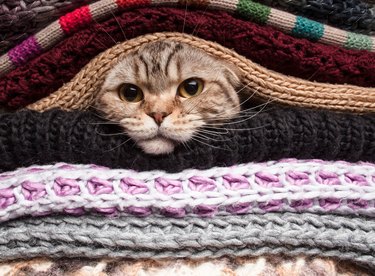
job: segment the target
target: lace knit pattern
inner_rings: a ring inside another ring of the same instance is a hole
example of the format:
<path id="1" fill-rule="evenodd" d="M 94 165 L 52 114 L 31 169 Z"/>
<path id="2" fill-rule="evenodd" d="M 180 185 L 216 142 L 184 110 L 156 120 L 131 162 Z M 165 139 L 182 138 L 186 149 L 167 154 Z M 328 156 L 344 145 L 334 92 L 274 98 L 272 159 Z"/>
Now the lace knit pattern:
<path id="1" fill-rule="evenodd" d="M 190 214 L 203 217 L 212 217 L 216 215 L 232 215 L 252 213 L 283 212 L 358 214 L 375 217 L 375 165 L 368 163 L 327 162 L 316 160 L 284 160 L 279 162 L 251 163 L 222 168 L 216 167 L 203 171 L 189 169 L 172 175 L 161 171 L 136 172 L 127 170 L 113 170 L 93 165 L 78 165 L 60 164 L 44 166 L 34 166 L 6 173 L 0 174 L 2 186 L 0 190 L 0 221 L 31 215 L 45 215 L 53 213 L 62 213 L 80 215 L 86 212 L 96 212 L 112 216 L 123 214 L 134 215 L 143 217 L 153 214 L 172 217 L 184 217 Z"/>
<path id="2" fill-rule="evenodd" d="M 374 247 L 375 231 L 375 222 L 371 219 L 333 215 L 300 214 L 292 213 L 269 213 L 260 215 L 226 216 L 218 216 L 211 218 L 187 217 L 183 220 L 179 219 L 150 216 L 142 218 L 132 217 L 109 218 L 87 217 L 56 217 L 34 218 L 11 221 L 0 225 L 0 260 L 12 259 L 28 256 L 29 258 L 48 256 L 54 258 L 66 257 L 113 258 L 150 259 L 183 258 L 194 259 L 245 256 L 283 255 L 293 257 L 304 255 L 309 256 L 329 257 L 344 261 L 357 262 L 374 270 L 375 264 L 375 251 Z"/>
<path id="3" fill-rule="evenodd" d="M 93 22 L 106 18 L 116 11 L 142 6 L 169 5 L 174 5 L 178 4 L 184 7 L 186 2 L 182 2 L 177 0 L 155 0 L 151 1 L 147 0 L 136 0 L 131 2 L 122 0 L 102 0 L 93 4 L 81 7 L 70 13 L 66 14 L 35 35 L 30 37 L 12 49 L 6 54 L 0 57 L 0 76 L 25 63 L 53 46 L 67 35 L 71 34 Z M 250 0 L 211 0 L 203 5 L 211 8 L 236 13 L 246 19 L 250 19 L 260 23 L 269 25 L 295 36 L 351 49 L 375 51 L 375 38 L 369 36 L 343 31 L 302 17 L 268 7 Z M 202 6 L 202 1 L 192 1 L 188 4 L 195 6 Z"/>
<path id="4" fill-rule="evenodd" d="M 72 35 L 50 50 L 0 79 L 0 103 L 13 108 L 20 108 L 50 94 L 72 79 L 92 58 L 123 40 L 124 36 L 118 24 L 127 27 L 122 29 L 128 39 L 143 35 L 147 32 L 156 32 L 160 30 L 171 31 L 181 31 L 184 25 L 184 33 L 194 33 L 198 37 L 216 42 L 267 68 L 290 75 L 314 81 L 345 84 L 349 83 L 360 86 L 375 87 L 375 53 L 347 50 L 335 47 L 311 42 L 307 40 L 294 38 L 266 26 L 262 26 L 236 18 L 224 12 L 196 11 L 188 11 L 171 8 L 160 8 L 156 9 L 144 8 L 125 12 L 100 24 L 96 23 L 87 28 Z M 218 24 L 222 25 L 221 29 L 215 28 Z M 200 22 L 206 22 L 203 26 Z M 144 26 L 148 26 L 146 32 Z"/>
<path id="5" fill-rule="evenodd" d="M 359 33 L 373 35 L 375 31 L 375 7 L 361 0 L 292 0 L 294 1 L 286 0 L 258 0 L 257 2 L 263 3 L 269 5 L 286 10 L 293 13 L 296 13 L 321 22 L 330 24 L 339 28 Z"/>
<path id="6" fill-rule="evenodd" d="M 48 164 L 59 162 L 103 165 L 113 168 L 125 168 L 143 171 L 158 169 L 177 172 L 190 168 L 207 169 L 216 166 L 222 167 L 255 161 L 265 161 L 291 157 L 300 159 L 319 158 L 325 160 L 366 161 L 375 162 L 375 115 L 359 115 L 288 108 L 286 109 L 274 107 L 256 115 L 253 119 L 231 123 L 231 128 L 224 131 L 222 135 L 206 141 L 207 144 L 191 141 L 188 149 L 181 146 L 177 147 L 172 155 L 151 156 L 144 153 L 129 140 L 126 136 L 110 134 L 121 132 L 116 126 L 103 124 L 104 121 L 91 112 L 67 112 L 56 110 L 41 113 L 29 111 L 0 115 L 0 171 L 14 170 L 19 167 L 37 164 Z"/>

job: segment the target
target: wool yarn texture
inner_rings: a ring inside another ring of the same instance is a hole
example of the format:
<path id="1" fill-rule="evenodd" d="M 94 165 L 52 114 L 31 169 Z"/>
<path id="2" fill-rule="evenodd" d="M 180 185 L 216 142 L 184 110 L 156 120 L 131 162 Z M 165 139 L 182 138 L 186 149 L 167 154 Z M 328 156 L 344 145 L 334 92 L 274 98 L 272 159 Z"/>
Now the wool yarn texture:
<path id="1" fill-rule="evenodd" d="M 211 218 L 188 217 L 183 220 L 172 218 L 149 217 L 143 218 L 131 217 L 113 218 L 81 217 L 54 217 L 34 218 L 12 221 L 0 224 L 0 259 L 5 260 L 25 257 L 50 257 L 57 258 L 66 257 L 111 258 L 152 259 L 183 258 L 194 259 L 243 256 L 252 257 L 268 255 L 281 255 L 293 257 L 300 256 L 314 256 L 334 258 L 339 260 L 355 262 L 373 269 L 375 265 L 374 249 L 375 229 L 375 222 L 371 219 L 333 215 L 300 214 L 290 213 L 269 213 L 260 215 L 228 216 L 222 216 Z"/>
<path id="2" fill-rule="evenodd" d="M 196 11 L 188 11 L 171 8 L 161 8 L 155 9 L 146 8 L 125 12 L 103 23 L 96 23 L 86 29 L 74 34 L 50 50 L 0 79 L 0 104 L 15 108 L 21 108 L 38 100 L 50 94 L 72 79 L 92 58 L 119 42 L 124 40 L 124 34 L 128 39 L 146 34 L 145 25 L 150 33 L 161 30 L 170 31 L 181 31 L 181 26 L 185 26 L 184 33 L 194 33 L 197 37 L 216 42 L 265 67 L 285 74 L 315 81 L 332 83 L 351 84 L 361 86 L 375 87 L 375 55 L 369 52 L 354 51 L 310 42 L 304 39 L 297 39 L 266 26 L 262 26 L 236 18 L 224 12 Z M 218 24 L 222 25 L 221 29 L 215 28 Z M 121 29 L 119 25 L 127 27 Z"/>
<path id="3" fill-rule="evenodd" d="M 2 54 L 7 50 L 24 40 L 33 34 L 40 30 L 63 14 L 69 12 L 82 5 L 88 2 L 87 0 L 51 0 L 47 1 L 37 0 L 2 0 L 0 6 L 0 31 L 1 35 L 0 44 L 0 53 Z"/>
<path id="4" fill-rule="evenodd" d="M 151 156 L 144 153 L 127 137 L 120 135 L 110 135 L 122 131 L 117 126 L 103 124 L 104 120 L 99 118 L 92 112 L 66 112 L 59 110 L 53 110 L 46 112 L 25 111 L 0 115 L 0 171 L 8 171 L 24 166 L 48 164 L 59 162 L 103 165 L 113 168 L 124 168 L 144 171 L 157 169 L 175 172 L 190 168 L 207 169 L 216 166 L 224 167 L 242 163 L 276 160 L 283 158 L 298 158 L 302 159 L 317 158 L 325 160 L 366 161 L 375 162 L 375 119 L 374 115 L 357 115 L 302 109 L 273 107 L 258 114 L 250 119 L 231 124 L 231 129 L 224 129 L 222 135 L 206 141 L 210 146 L 193 141 L 189 142 L 189 150 L 180 145 L 171 155 Z"/>
<path id="5" fill-rule="evenodd" d="M 73 165 L 61 163 L 45 166 L 34 166 L 0 174 L 2 186 L 0 190 L 0 222 L 30 215 L 34 216 L 61 213 L 80 215 L 91 212 L 112 216 L 127 215 L 143 217 L 153 215 L 181 218 L 190 215 L 201 217 L 211 217 L 219 215 L 235 216 L 251 213 L 286 212 L 323 213 L 349 214 L 375 217 L 375 165 L 371 163 L 326 162 L 318 160 L 283 160 L 263 163 L 250 163 L 228 167 L 216 167 L 203 171 L 188 169 L 179 173 L 171 174 L 160 171 L 135 172 L 128 170 L 116 170 L 94 165 Z"/>
<path id="6" fill-rule="evenodd" d="M 129 2 L 122 0 L 101 0 L 93 4 L 81 7 L 63 16 L 58 20 L 52 23 L 47 27 L 36 34 L 30 37 L 0 57 L 0 76 L 21 65 L 48 49 L 52 47 L 66 36 L 69 35 L 93 22 L 107 18 L 116 11 L 138 7 L 166 5 L 179 5 L 185 8 L 188 4 L 195 7 L 206 8 L 217 10 L 222 10 L 237 14 L 243 18 L 252 20 L 262 24 L 266 24 L 293 35 L 297 37 L 301 37 L 331 45 L 343 47 L 350 49 L 374 51 L 375 49 L 374 37 L 348 32 L 325 25 L 308 19 L 275 9 L 269 7 L 249 0 L 211 0 L 203 3 L 200 1 L 183 2 L 176 0 L 137 0 Z"/>
<path id="7" fill-rule="evenodd" d="M 92 276 L 116 276 L 120 275 L 135 276 L 141 275 L 156 276 L 193 275 L 198 275 L 231 276 L 236 275 L 241 276 L 258 274 L 264 276 L 272 276 L 276 275 L 280 276 L 301 275 L 344 276 L 371 276 L 370 272 L 353 263 L 349 262 L 344 263 L 331 258 L 307 257 L 264 256 L 260 257 L 234 257 L 230 258 L 226 257 L 213 259 L 193 260 L 184 259 L 166 260 L 135 260 L 112 258 L 86 259 L 84 258 L 63 258 L 57 259 L 37 258 L 29 260 L 23 260 L 9 261 L 0 263 L 0 274 L 5 275 L 24 275 L 25 270 L 30 275 L 51 275 L 60 276 L 69 275 Z"/>
<path id="8" fill-rule="evenodd" d="M 139 49 L 142 45 L 158 41 L 173 41 L 187 44 L 193 47 L 204 51 L 219 59 L 224 59 L 237 67 L 241 73 L 241 82 L 248 88 L 246 97 L 255 97 L 266 102 L 273 102 L 287 105 L 318 108 L 344 111 L 363 112 L 375 112 L 375 88 L 366 88 L 348 85 L 336 85 L 312 82 L 288 76 L 269 70 L 218 44 L 181 33 L 156 33 L 139 37 L 114 46 L 98 56 L 88 64 L 69 82 L 48 97 L 44 98 L 33 104 L 29 105 L 28 109 L 43 111 L 54 108 L 59 108 L 67 110 L 85 110 L 94 104 L 107 75 L 108 71 L 126 56 Z"/>
<path id="9" fill-rule="evenodd" d="M 288 0 L 258 0 L 257 2 L 263 3 L 272 6 L 316 20 L 320 22 L 327 23 L 340 29 L 343 29 L 359 33 L 373 35 L 375 30 L 375 6 L 360 0 L 296 0 L 292 1 Z"/>

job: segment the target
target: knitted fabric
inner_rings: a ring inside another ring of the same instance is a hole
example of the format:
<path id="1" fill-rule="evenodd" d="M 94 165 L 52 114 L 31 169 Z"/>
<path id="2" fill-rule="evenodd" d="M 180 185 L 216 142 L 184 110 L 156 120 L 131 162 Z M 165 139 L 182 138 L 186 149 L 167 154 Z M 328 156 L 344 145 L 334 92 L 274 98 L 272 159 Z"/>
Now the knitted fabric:
<path id="1" fill-rule="evenodd" d="M 2 186 L 0 190 L 0 221 L 31 215 L 42 215 L 60 213 L 80 215 L 86 212 L 95 212 L 112 216 L 123 215 L 148 216 L 152 214 L 170 217 L 185 217 L 189 215 L 208 217 L 219 215 L 232 215 L 252 213 L 283 212 L 358 214 L 375 217 L 375 164 L 332 162 L 326 162 L 314 160 L 287 160 L 278 162 L 272 161 L 265 163 L 251 163 L 221 168 L 215 167 L 204 171 L 186 170 L 172 175 L 161 171 L 151 171 L 139 173 L 127 170 L 113 170 L 92 165 L 80 165 L 58 164 L 41 167 L 35 166 L 17 170 L 13 172 L 0 174 Z"/>
<path id="2" fill-rule="evenodd" d="M 371 51 L 375 50 L 375 38 L 368 36 L 347 32 L 301 17 L 297 16 L 262 5 L 249 0 L 213 0 L 202 2 L 199 0 L 194 0 L 188 3 L 194 6 L 223 10 L 231 12 L 235 12 L 244 18 L 253 20 L 263 24 L 269 25 L 296 36 L 332 45 L 340 46 L 351 49 L 362 49 Z M 38 55 L 45 50 L 50 48 L 63 39 L 64 36 L 69 35 L 86 26 L 92 22 L 106 18 L 118 10 L 128 9 L 141 6 L 170 5 L 178 5 L 185 7 L 187 2 L 176 0 L 137 0 L 133 1 L 113 0 L 102 0 L 93 4 L 79 8 L 72 12 L 65 15 L 42 30 L 35 35 L 30 37 L 4 55 L 0 57 L 0 76 L 20 65 L 24 64 L 32 58 Z"/>
<path id="3" fill-rule="evenodd" d="M 366 34 L 373 34 L 375 30 L 375 7 L 360 0 L 292 0 L 294 1 L 286 0 L 258 0 L 258 2 L 265 3 L 269 5 L 282 8 L 290 12 L 300 14 L 321 22 L 326 22 L 341 29 L 343 29 Z"/>
<path id="4" fill-rule="evenodd" d="M 182 10 L 166 8 L 142 9 L 126 12 L 101 24 L 94 24 L 86 29 L 71 36 L 43 55 L 18 68 L 0 80 L 0 103 L 15 108 L 20 108 L 50 94 L 69 81 L 86 64 L 99 53 L 113 46 L 115 42 L 123 40 L 124 35 L 118 25 L 126 26 L 123 30 L 128 39 L 145 34 L 145 25 L 149 32 L 157 31 L 163 29 L 167 31 L 181 31 L 184 25 L 184 31 L 208 40 L 215 41 L 264 66 L 273 70 L 315 81 L 335 83 L 349 83 L 364 86 L 375 86 L 375 57 L 373 53 L 346 50 L 294 38 L 272 29 L 234 18 L 224 12 L 192 11 L 186 13 Z M 222 28 L 215 28 L 219 23 Z"/>
<path id="5" fill-rule="evenodd" d="M 373 115 L 364 116 L 298 109 L 281 109 L 276 107 L 262 112 L 251 119 L 232 124 L 229 129 L 225 129 L 221 135 L 206 141 L 210 146 L 205 145 L 193 141 L 189 142 L 189 150 L 180 145 L 173 154 L 160 156 L 151 156 L 144 153 L 130 141 L 124 143 L 128 138 L 121 135 L 109 135 L 122 131 L 113 125 L 106 125 L 91 112 L 67 112 L 56 110 L 41 113 L 29 111 L 0 115 L 0 169 L 4 171 L 34 164 L 50 164 L 54 162 L 81 163 L 88 164 L 93 163 L 114 168 L 129 168 L 141 171 L 160 169 L 177 172 L 189 168 L 207 169 L 216 166 L 227 166 L 254 161 L 276 160 L 291 157 L 303 159 L 316 158 L 328 160 L 365 161 L 375 162 L 375 119 Z"/>
<path id="6" fill-rule="evenodd" d="M 210 218 L 188 217 L 183 220 L 179 219 L 154 217 L 138 218 L 130 217 L 114 219 L 91 217 L 58 217 L 34 218 L 9 222 L 0 225 L 0 260 L 19 258 L 25 256 L 29 258 L 46 256 L 55 258 L 62 257 L 100 257 L 141 259 L 145 258 L 152 259 L 179 258 L 185 257 L 190 259 L 213 258 L 225 256 L 252 256 L 271 255 L 332 257 L 341 260 L 353 261 L 372 268 L 375 266 L 375 223 L 372 219 L 327 215 L 285 213 L 281 214 L 271 213 L 262 215 L 224 216 Z"/>
<path id="7" fill-rule="evenodd" d="M 181 259 L 173 260 L 137 260 L 105 258 L 99 259 L 72 258 L 52 259 L 40 258 L 28 260 L 21 260 L 4 262 L 0 263 L 0 275 L 25 275 L 25 271 L 30 275 L 46 275 L 63 276 L 68 275 L 91 276 L 117 276 L 121 275 L 134 276 L 144 275 L 151 276 L 198 275 L 244 276 L 255 274 L 265 276 L 315 275 L 326 276 L 371 276 L 370 272 L 352 263 L 343 263 L 331 258 L 305 257 L 266 256 L 252 258 L 244 257 L 224 258 L 196 260 Z"/>
<path id="8" fill-rule="evenodd" d="M 46 1 L 38 0 L 3 0 L 0 4 L 0 53 L 2 54 L 7 50 L 36 32 L 40 30 L 66 12 L 70 12 L 79 6 L 91 1 L 85 0 L 50 0 Z"/>
<path id="9" fill-rule="evenodd" d="M 109 71 L 113 67 L 127 55 L 140 48 L 143 44 L 159 41 L 170 40 L 187 44 L 202 50 L 215 57 L 233 63 L 242 73 L 241 82 L 248 88 L 247 92 L 249 97 L 255 97 L 262 100 L 296 106 L 320 108 L 335 110 L 361 112 L 375 112 L 375 88 L 368 88 L 346 85 L 336 85 L 306 81 L 306 80 L 290 77 L 274 72 L 256 64 L 242 56 L 218 44 L 200 39 L 189 35 L 178 33 L 157 33 L 139 37 L 114 46 L 95 58 L 80 71 L 73 79 L 51 95 L 27 107 L 39 111 L 43 111 L 53 108 L 60 108 L 68 110 L 75 109 L 84 110 L 93 105 Z"/>

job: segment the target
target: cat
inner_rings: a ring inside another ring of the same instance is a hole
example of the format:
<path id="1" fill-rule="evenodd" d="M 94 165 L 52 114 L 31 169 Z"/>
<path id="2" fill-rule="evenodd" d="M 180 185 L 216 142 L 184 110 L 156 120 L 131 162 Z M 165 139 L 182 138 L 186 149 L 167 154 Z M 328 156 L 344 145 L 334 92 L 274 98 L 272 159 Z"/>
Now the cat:
<path id="1" fill-rule="evenodd" d="M 241 86 L 239 70 L 233 65 L 185 43 L 169 41 L 159 41 L 146 44 L 127 56 L 110 69 L 98 95 L 95 105 L 96 109 L 100 110 L 107 119 L 118 123 L 129 137 L 133 139 L 144 152 L 155 155 L 172 153 L 177 145 L 185 143 L 199 136 L 200 131 L 206 126 L 216 126 L 225 121 L 234 118 L 240 111 L 240 98 L 237 90 Z"/>

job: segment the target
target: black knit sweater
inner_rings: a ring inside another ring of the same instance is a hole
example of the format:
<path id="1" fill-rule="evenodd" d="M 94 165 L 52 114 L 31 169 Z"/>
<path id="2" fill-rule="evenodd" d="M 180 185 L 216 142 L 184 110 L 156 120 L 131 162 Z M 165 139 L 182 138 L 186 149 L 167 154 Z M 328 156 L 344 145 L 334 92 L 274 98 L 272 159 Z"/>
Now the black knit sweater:
<path id="1" fill-rule="evenodd" d="M 67 112 L 56 110 L 40 113 L 29 111 L 0 115 L 0 171 L 12 170 L 18 167 L 36 164 L 46 164 L 56 162 L 83 163 L 91 163 L 108 166 L 114 168 L 129 168 L 140 170 L 163 169 L 171 172 L 175 172 L 188 168 L 196 168 L 203 169 L 215 166 L 227 166 L 250 161 L 264 161 L 285 158 L 318 158 L 327 160 L 368 161 L 375 162 L 375 115 L 366 115 L 340 114 L 331 112 L 300 109 L 273 108 L 260 114 L 249 120 L 229 126 L 241 130 L 230 130 L 227 134 L 217 137 L 211 141 L 205 141 L 213 147 L 191 141 L 188 148 L 179 145 L 172 154 L 161 156 L 153 156 L 145 154 L 131 141 L 121 144 L 129 138 L 122 135 L 109 136 L 104 134 L 119 132 L 114 126 L 97 124 L 104 121 L 91 112 Z"/>

